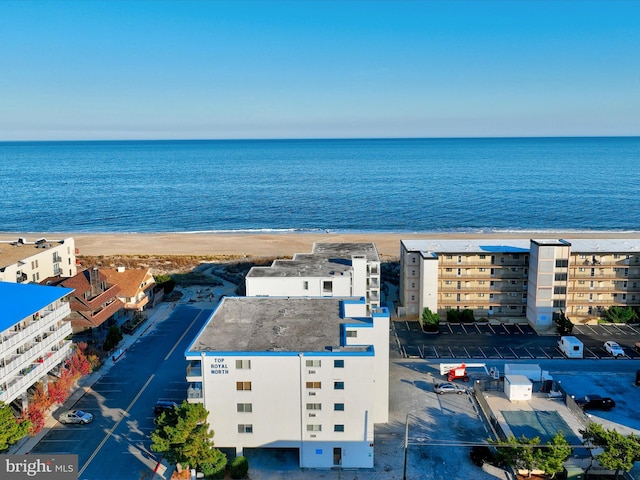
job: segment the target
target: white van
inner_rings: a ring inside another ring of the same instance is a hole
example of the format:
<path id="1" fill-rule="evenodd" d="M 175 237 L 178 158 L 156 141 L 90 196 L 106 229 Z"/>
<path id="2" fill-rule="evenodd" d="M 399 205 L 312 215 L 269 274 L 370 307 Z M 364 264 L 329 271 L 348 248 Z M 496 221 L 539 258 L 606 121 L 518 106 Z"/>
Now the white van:
<path id="1" fill-rule="evenodd" d="M 558 342 L 558 347 L 561 352 L 568 358 L 583 358 L 583 343 L 578 339 L 574 336 L 562 336 Z"/>

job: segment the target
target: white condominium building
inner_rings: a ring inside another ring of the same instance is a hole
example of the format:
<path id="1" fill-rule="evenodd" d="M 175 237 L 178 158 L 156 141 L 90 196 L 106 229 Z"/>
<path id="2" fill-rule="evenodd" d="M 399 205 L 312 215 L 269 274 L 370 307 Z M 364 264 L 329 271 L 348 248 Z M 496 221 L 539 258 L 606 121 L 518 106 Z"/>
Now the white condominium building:
<path id="1" fill-rule="evenodd" d="M 70 313 L 69 303 L 61 299 L 71 293 L 73 289 L 28 284 L 24 285 L 0 281 L 0 302 L 2 306 L 0 317 L 0 401 L 7 403 L 20 398 L 25 405 L 27 389 L 40 380 L 46 380 L 48 374 L 69 356 L 72 342 L 66 338 L 71 336 L 71 323 L 65 320 Z"/>
<path id="2" fill-rule="evenodd" d="M 543 330 L 553 327 L 553 317 L 562 310 L 573 322 L 596 320 L 605 309 L 615 305 L 621 307 L 640 307 L 640 239 L 593 239 L 496 240 L 492 239 L 466 240 L 401 240 L 400 265 L 400 315 L 418 318 L 427 307 L 445 317 L 448 310 L 472 309 L 476 318 L 497 319 L 525 318 L 534 328 Z"/>
<path id="3" fill-rule="evenodd" d="M 76 259 L 76 250 L 73 237 L 62 240 L 48 240 L 44 238 L 31 242 L 21 237 L 14 241 L 0 241 L 0 281 L 18 283 L 38 283 L 50 277 L 71 277 L 77 274 Z"/>
<path id="4" fill-rule="evenodd" d="M 290 260 L 276 260 L 270 267 L 253 267 L 246 276 L 246 295 L 251 297 L 260 296 L 329 297 L 361 297 L 365 299 L 368 313 L 380 306 L 380 258 L 374 243 L 315 243 L 311 254 L 297 254 Z"/>
<path id="5" fill-rule="evenodd" d="M 389 314 L 386 308 L 376 308 L 368 315 L 363 299 L 243 297 L 227 297 L 221 303 L 186 351 L 189 402 L 202 402 L 210 414 L 209 419 L 217 448 L 235 448 L 238 453 L 248 448 L 290 448 L 298 450 L 300 468 L 369 468 L 373 467 L 374 423 L 388 422 L 389 387 Z"/>

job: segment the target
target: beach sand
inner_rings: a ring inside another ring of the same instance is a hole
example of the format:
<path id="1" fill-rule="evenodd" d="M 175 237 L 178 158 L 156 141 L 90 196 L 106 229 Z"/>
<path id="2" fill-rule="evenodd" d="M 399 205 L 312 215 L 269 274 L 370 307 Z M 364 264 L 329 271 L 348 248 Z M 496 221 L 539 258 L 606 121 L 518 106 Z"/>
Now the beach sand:
<path id="1" fill-rule="evenodd" d="M 56 240 L 73 237 L 80 256 L 149 255 L 180 255 L 246 257 L 250 258 L 281 257 L 290 257 L 297 253 L 309 253 L 315 242 L 348 243 L 374 242 L 383 261 L 400 257 L 400 240 L 438 239 L 467 239 L 490 238 L 496 239 L 603 238 L 640 238 L 640 232 L 622 232 L 612 233 L 591 232 L 549 233 L 531 232 L 476 234 L 444 233 L 366 233 L 348 234 L 330 233 L 276 233 L 272 234 L 252 233 L 114 233 L 95 234 L 79 233 L 0 233 L 0 240 L 13 241 L 22 236 L 29 242 L 42 238 Z"/>

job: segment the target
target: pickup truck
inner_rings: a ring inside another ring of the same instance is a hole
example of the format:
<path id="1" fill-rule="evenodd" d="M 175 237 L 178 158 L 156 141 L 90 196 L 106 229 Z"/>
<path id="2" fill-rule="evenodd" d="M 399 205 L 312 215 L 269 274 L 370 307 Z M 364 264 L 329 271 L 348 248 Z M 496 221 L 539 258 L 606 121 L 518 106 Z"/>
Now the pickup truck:
<path id="1" fill-rule="evenodd" d="M 608 411 L 615 406 L 615 401 L 608 397 L 602 397 L 598 395 L 593 394 L 589 395 L 585 395 L 583 398 L 579 398 L 575 400 L 578 405 L 584 409 L 599 409 Z"/>

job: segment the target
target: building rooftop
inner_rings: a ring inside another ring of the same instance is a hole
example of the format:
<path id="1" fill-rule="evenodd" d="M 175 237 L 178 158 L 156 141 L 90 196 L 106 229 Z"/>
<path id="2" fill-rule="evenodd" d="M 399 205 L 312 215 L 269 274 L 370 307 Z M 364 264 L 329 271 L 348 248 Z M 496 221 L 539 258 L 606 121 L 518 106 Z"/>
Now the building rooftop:
<path id="1" fill-rule="evenodd" d="M 65 243 L 65 240 L 49 240 L 45 238 L 38 239 L 34 241 L 28 241 L 21 236 L 14 241 L 0 241 L 0 270 L 10 265 L 15 264 L 21 260 L 34 256 L 41 253 L 45 250 Z"/>
<path id="2" fill-rule="evenodd" d="M 367 319 L 341 318 L 341 299 L 331 298 L 287 298 L 265 297 L 225 297 L 188 349 L 189 352 L 325 352 L 339 348 L 344 351 L 365 351 L 370 347 L 340 347 L 341 324 L 368 324 Z"/>
<path id="3" fill-rule="evenodd" d="M 45 286 L 34 284 L 22 284 L 7 282 L 0 282 L 0 305 L 2 305 L 2 315 L 0 315 L 0 331 L 4 331 L 29 316 L 34 314 L 54 302 L 73 292 L 73 289 L 68 288 Z"/>
<path id="4" fill-rule="evenodd" d="M 430 240 L 401 240 L 407 251 L 445 253 L 489 253 L 493 252 L 516 253 L 525 253 L 530 251 L 530 240 L 522 239 L 512 239 L 508 240 L 492 239 L 451 240 L 434 239 Z M 640 253 L 640 239 L 605 239 L 601 238 L 581 239 L 564 238 L 566 239 L 532 239 L 538 243 L 546 245 L 562 245 L 568 242 L 571 246 L 571 253 L 600 253 L 617 252 Z"/>
<path id="5" fill-rule="evenodd" d="M 275 260 L 270 267 L 253 267 L 246 276 L 253 277 L 277 277 L 302 276 L 300 277 L 342 275 L 352 269 L 352 257 L 357 256 L 365 257 L 370 262 L 379 262 L 380 258 L 374 243 L 314 243 L 312 253 L 298 253 L 290 260 Z"/>

